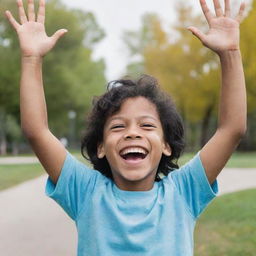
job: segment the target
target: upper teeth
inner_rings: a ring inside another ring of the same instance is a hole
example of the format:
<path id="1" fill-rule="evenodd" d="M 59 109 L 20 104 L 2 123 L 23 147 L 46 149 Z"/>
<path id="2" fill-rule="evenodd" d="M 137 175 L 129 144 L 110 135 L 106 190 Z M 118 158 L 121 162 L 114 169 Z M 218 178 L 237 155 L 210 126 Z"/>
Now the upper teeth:
<path id="1" fill-rule="evenodd" d="M 147 154 L 146 150 L 142 149 L 144 148 L 134 147 L 130 147 L 132 148 L 127 148 L 121 151 L 120 154 L 123 155 L 130 153 L 138 153 Z"/>

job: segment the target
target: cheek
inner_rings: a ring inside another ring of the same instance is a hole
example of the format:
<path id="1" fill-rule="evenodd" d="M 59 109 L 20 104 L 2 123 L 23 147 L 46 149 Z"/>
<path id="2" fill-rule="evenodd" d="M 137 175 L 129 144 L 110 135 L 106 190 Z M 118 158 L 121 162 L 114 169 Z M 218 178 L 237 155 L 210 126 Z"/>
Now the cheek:
<path id="1" fill-rule="evenodd" d="M 164 144 L 164 141 L 163 134 L 159 132 L 155 133 L 157 132 L 150 134 L 150 137 L 149 137 L 153 144 L 157 144 L 160 145 Z"/>
<path id="2" fill-rule="evenodd" d="M 112 159 L 115 154 L 116 156 L 116 149 L 118 141 L 118 137 L 114 135 L 110 135 L 112 136 L 108 136 L 104 138 L 104 147 L 106 155 L 106 156 L 108 159 Z"/>
<path id="3" fill-rule="evenodd" d="M 151 140 L 152 144 L 151 142 L 153 149 L 154 152 L 155 150 L 155 154 L 156 158 L 161 158 L 163 153 L 164 153 L 166 147 L 165 146 L 166 144 L 162 134 L 160 133 L 158 133 L 151 136 Z"/>

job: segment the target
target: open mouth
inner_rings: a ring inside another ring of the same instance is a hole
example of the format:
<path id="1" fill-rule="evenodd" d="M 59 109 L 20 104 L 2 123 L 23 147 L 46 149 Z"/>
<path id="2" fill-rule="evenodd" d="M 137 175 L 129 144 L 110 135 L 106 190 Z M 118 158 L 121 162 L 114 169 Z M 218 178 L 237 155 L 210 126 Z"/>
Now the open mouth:
<path id="1" fill-rule="evenodd" d="M 121 150 L 120 155 L 123 159 L 128 160 L 140 160 L 144 159 L 147 155 L 148 153 L 145 149 L 137 147 L 130 147 L 132 148 L 128 148 Z"/>
<path id="2" fill-rule="evenodd" d="M 144 159 L 146 156 L 146 154 L 138 153 L 129 153 L 125 155 L 122 155 L 122 158 L 126 160 L 135 160 Z"/>

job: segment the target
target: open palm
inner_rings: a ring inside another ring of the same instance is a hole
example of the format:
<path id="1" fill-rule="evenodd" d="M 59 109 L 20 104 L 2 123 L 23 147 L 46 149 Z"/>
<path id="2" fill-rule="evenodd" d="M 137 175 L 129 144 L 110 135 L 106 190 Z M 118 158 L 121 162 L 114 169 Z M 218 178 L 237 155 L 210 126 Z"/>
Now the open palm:
<path id="1" fill-rule="evenodd" d="M 215 14 L 217 15 L 212 14 L 207 5 L 205 0 L 199 0 L 204 14 L 209 25 L 209 31 L 205 34 L 196 28 L 194 27 L 189 27 L 189 30 L 200 39 L 205 46 L 209 48 L 218 53 L 228 50 L 239 50 L 239 26 L 242 18 L 245 7 L 245 5 L 241 4 L 239 12 L 235 18 L 231 18 L 230 4 L 229 0 L 225 0 L 225 10 L 224 13 L 220 5 L 219 0 L 213 0 L 215 9 Z"/>
<path id="2" fill-rule="evenodd" d="M 45 31 L 45 24 L 44 26 L 45 18 L 45 0 L 40 0 L 38 13 L 37 20 L 34 10 L 34 0 L 28 0 L 28 15 L 26 15 L 23 5 L 22 0 L 18 0 L 17 3 L 19 12 L 20 22 L 21 24 L 18 23 L 9 11 L 6 11 L 6 15 L 9 21 L 16 31 L 18 35 L 20 43 L 21 51 L 23 56 L 43 56 L 52 49 L 60 37 L 64 35 L 68 31 L 64 29 L 58 30 L 52 37 L 48 37 Z"/>

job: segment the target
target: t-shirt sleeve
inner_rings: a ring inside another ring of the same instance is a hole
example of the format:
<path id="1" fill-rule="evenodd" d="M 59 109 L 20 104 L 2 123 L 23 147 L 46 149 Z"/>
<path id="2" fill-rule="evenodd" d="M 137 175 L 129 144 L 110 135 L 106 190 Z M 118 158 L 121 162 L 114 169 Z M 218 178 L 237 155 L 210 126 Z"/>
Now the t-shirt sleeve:
<path id="1" fill-rule="evenodd" d="M 172 180 L 179 193 L 185 201 L 188 207 L 191 214 L 196 218 L 197 218 L 216 195 L 218 192 L 218 186 L 217 179 L 211 186 L 208 180 L 202 163 L 198 152 L 198 154 L 195 157 L 182 167 L 178 170 L 171 172 L 167 177 Z"/>
<path id="2" fill-rule="evenodd" d="M 46 195 L 48 196 L 57 202 L 74 221 L 79 214 L 80 211 L 92 193 L 94 189 L 95 185 L 99 172 L 90 169 L 84 164 L 75 159 L 68 151 L 59 177 L 56 186 L 49 177 L 46 184 Z"/>

